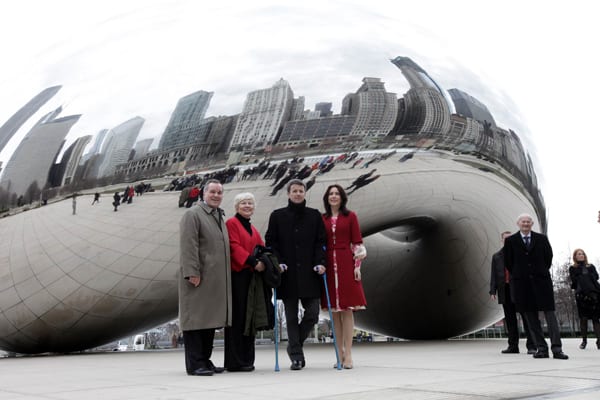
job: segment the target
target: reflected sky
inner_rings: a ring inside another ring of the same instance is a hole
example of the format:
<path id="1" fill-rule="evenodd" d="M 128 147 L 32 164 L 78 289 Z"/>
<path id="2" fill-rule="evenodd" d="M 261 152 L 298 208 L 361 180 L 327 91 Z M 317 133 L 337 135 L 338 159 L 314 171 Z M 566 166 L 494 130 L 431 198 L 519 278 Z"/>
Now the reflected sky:
<path id="1" fill-rule="evenodd" d="M 41 89 L 58 83 L 64 87 L 46 108 L 63 105 L 63 115 L 83 114 L 68 136 L 64 149 L 78 137 L 113 127 L 137 115 L 146 120 L 138 139 L 155 138 L 156 145 L 179 98 L 199 89 L 215 92 L 206 116 L 229 115 L 239 112 L 249 91 L 268 87 L 281 77 L 289 82 L 296 96 L 305 96 L 307 109 L 322 101 L 332 102 L 334 112 L 340 112 L 342 97 L 355 90 L 364 76 L 380 77 L 385 83 L 387 90 L 401 96 L 409 89 L 408 83 L 389 59 L 401 54 L 413 58 L 445 89 L 456 87 L 474 96 L 488 106 L 500 126 L 512 128 L 522 136 L 527 132 L 510 98 L 448 54 L 444 38 L 411 23 L 408 15 L 385 15 L 374 12 L 363 6 L 335 2 L 311 8 L 265 2 L 253 6 L 235 2 L 235 7 L 199 5 L 191 1 L 153 1 L 143 5 L 135 2 L 112 7 L 95 5 L 90 11 L 73 4 L 72 12 L 32 21 L 39 28 L 37 38 L 25 40 L 31 51 L 20 49 L 27 56 L 15 60 L 2 84 L 4 93 L 0 107 L 0 120 L 4 121 Z M 0 156 L 5 163 L 29 127 L 25 124 Z"/>

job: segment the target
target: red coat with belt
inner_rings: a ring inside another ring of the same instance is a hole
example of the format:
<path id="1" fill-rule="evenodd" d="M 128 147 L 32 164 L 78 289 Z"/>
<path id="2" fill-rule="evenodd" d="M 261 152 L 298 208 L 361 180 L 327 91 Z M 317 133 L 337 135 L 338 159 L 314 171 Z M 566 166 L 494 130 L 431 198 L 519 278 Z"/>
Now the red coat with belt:
<path id="1" fill-rule="evenodd" d="M 365 308 L 366 301 L 361 281 L 355 281 L 354 276 L 355 261 L 353 257 L 352 245 L 362 244 L 362 237 L 356 214 L 350 210 L 349 215 L 338 214 L 334 233 L 332 219 L 324 215 L 323 220 L 327 235 L 327 282 L 331 305 L 333 311 L 339 311 L 361 309 Z M 323 295 L 321 303 L 323 308 L 328 308 L 326 299 Z"/>

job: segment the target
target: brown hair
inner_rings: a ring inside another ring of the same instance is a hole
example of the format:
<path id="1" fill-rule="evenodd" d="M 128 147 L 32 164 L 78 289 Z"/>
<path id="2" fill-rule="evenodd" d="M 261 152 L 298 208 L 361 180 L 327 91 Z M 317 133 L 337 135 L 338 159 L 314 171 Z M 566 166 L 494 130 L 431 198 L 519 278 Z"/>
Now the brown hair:
<path id="1" fill-rule="evenodd" d="M 573 255 L 572 257 L 574 266 L 578 266 L 578 263 L 576 259 L 576 254 L 581 251 L 583 253 L 584 257 L 584 263 L 587 267 L 588 263 L 589 265 L 587 255 L 583 249 L 578 248 L 574 250 Z"/>
<path id="2" fill-rule="evenodd" d="M 332 212 L 331 207 L 328 201 L 329 192 L 332 188 L 336 188 L 340 195 L 341 201 L 340 208 L 340 212 L 346 216 L 350 213 L 346 206 L 348 199 L 347 195 L 344 190 L 340 185 L 336 184 L 331 184 L 333 185 L 328 186 L 323 197 L 324 206 L 325 210 L 325 216 L 328 218 L 332 216 Z"/>

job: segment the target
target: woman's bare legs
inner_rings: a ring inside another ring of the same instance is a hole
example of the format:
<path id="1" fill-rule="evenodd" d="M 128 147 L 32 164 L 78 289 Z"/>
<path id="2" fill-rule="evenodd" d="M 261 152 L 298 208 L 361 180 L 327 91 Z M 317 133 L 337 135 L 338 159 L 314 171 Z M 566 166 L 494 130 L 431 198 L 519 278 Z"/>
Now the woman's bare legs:
<path id="1" fill-rule="evenodd" d="M 352 349 L 353 336 L 354 328 L 354 324 L 353 311 L 348 310 L 338 313 L 341 314 L 341 322 L 342 340 L 341 338 L 343 349 L 343 364 L 345 368 L 353 368 Z"/>

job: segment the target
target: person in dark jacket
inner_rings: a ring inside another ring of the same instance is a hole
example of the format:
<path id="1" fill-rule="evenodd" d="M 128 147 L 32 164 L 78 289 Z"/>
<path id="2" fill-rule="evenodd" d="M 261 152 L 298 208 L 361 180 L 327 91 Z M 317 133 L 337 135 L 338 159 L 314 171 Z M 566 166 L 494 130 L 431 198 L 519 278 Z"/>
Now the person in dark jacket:
<path id="1" fill-rule="evenodd" d="M 496 300 L 503 306 L 504 316 L 504 324 L 508 338 L 508 347 L 500 352 L 504 354 L 519 353 L 519 332 L 516 308 L 510 293 L 510 283 L 509 281 L 510 275 L 506 269 L 502 249 L 501 249 L 492 256 L 490 286 L 489 294 L 492 300 Z M 536 350 L 535 342 L 532 338 L 525 318 L 522 316 L 523 325 L 527 338 L 526 345 L 528 354 L 534 354 Z M 511 232 L 506 231 L 501 234 L 502 244 L 504 244 L 505 239 L 511 235 Z"/>
<path id="2" fill-rule="evenodd" d="M 587 344 L 588 320 L 592 320 L 593 328 L 597 338 L 596 343 L 598 349 L 600 349 L 600 285 L 598 281 L 599 277 L 597 270 L 593 264 L 589 264 L 586 253 L 581 249 L 576 249 L 573 254 L 573 265 L 569 267 L 569 273 L 571 281 L 571 288 L 575 290 L 576 302 L 580 324 L 582 338 L 582 342 L 579 347 L 584 350 Z"/>
<path id="3" fill-rule="evenodd" d="M 529 214 L 521 214 L 517 220 L 519 231 L 505 239 L 503 250 L 505 265 L 510 274 L 510 281 L 512 298 L 518 311 L 524 315 L 537 347 L 537 352 L 532 356 L 537 359 L 549 357 L 548 346 L 545 340 L 538 314 L 539 310 L 544 312 L 551 342 L 552 358 L 565 360 L 569 357 L 563 353 L 559 327 L 555 312 L 555 305 L 552 279 L 550 273 L 553 255 L 553 251 L 548 239 L 545 235 L 532 231 L 533 219 Z"/>
<path id="4" fill-rule="evenodd" d="M 271 248 L 282 266 L 287 271 L 282 275 L 280 288 L 276 291 L 278 298 L 283 300 L 287 322 L 288 342 L 287 352 L 292 362 L 291 370 L 301 370 L 306 364 L 303 349 L 303 343 L 318 320 L 321 289 L 323 285 L 321 275 L 325 272 L 326 252 L 325 254 L 326 236 L 324 225 L 319 211 L 306 206 L 305 196 L 306 190 L 305 184 L 300 180 L 294 179 L 289 182 L 287 187 L 288 197 L 288 206 L 274 211 L 270 215 L 267 232 L 265 236 L 266 246 Z M 298 304 L 300 300 L 305 311 L 302 320 L 298 322 Z"/>

